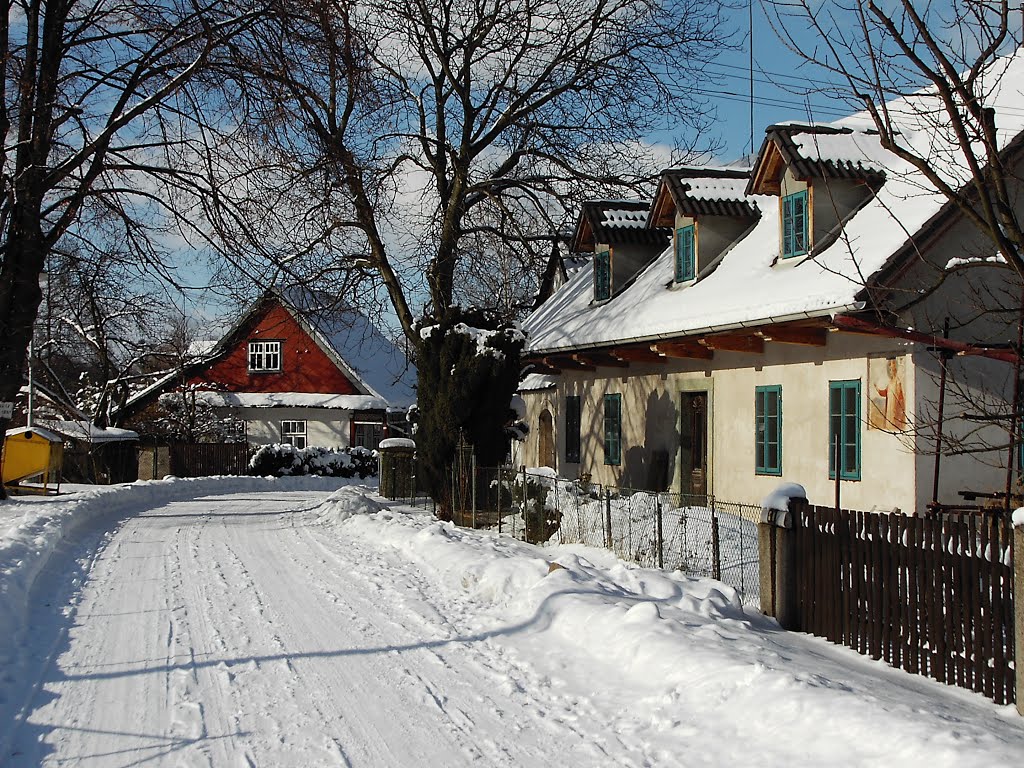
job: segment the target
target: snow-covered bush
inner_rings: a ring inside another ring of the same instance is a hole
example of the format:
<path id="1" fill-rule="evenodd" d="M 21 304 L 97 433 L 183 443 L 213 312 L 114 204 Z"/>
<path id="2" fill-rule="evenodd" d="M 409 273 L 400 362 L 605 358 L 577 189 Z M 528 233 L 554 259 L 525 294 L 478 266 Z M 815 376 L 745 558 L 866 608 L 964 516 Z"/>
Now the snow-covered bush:
<path id="1" fill-rule="evenodd" d="M 362 447 L 355 447 L 347 449 L 332 449 L 315 446 L 300 449 L 288 444 L 271 444 L 259 447 L 250 459 L 249 466 L 250 474 L 261 476 L 314 475 L 343 478 L 376 476 L 378 471 L 378 452 Z"/>

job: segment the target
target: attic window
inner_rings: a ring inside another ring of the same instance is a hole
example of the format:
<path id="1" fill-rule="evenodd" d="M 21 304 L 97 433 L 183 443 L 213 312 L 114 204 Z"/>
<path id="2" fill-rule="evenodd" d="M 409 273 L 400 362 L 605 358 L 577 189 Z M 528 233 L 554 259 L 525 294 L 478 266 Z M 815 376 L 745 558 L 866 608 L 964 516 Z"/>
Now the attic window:
<path id="1" fill-rule="evenodd" d="M 808 252 L 807 213 L 807 191 L 803 190 L 783 197 L 781 202 L 782 208 L 782 258 L 789 258 L 804 255 Z"/>
<path id="2" fill-rule="evenodd" d="M 281 341 L 250 341 L 248 347 L 248 370 L 257 372 L 264 371 L 281 371 Z"/>
<path id="3" fill-rule="evenodd" d="M 602 301 L 609 299 L 611 294 L 611 275 L 610 254 L 610 250 L 604 250 L 595 254 L 594 260 L 595 300 Z"/>
<path id="4" fill-rule="evenodd" d="M 695 275 L 695 252 L 694 225 L 678 228 L 675 234 L 675 282 L 683 282 L 693 280 Z"/>

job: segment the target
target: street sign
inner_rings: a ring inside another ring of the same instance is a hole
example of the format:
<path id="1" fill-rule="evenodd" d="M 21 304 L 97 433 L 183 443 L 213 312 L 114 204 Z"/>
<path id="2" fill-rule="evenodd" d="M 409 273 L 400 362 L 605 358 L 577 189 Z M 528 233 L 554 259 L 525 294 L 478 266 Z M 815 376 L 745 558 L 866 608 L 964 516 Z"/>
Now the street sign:
<path id="1" fill-rule="evenodd" d="M 0 402 L 0 418 L 5 419 L 10 419 L 13 415 L 13 410 L 14 402 Z"/>

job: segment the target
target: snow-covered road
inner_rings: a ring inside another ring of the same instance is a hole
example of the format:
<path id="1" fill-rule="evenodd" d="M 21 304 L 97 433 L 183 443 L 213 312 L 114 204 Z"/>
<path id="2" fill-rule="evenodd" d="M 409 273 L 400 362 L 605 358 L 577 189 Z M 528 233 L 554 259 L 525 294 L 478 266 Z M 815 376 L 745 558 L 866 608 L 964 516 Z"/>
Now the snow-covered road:
<path id="1" fill-rule="evenodd" d="M 487 765 L 537 765 L 556 754 L 599 755 L 594 736 L 609 725 L 598 721 L 583 729 L 537 702 L 545 684 L 525 665 L 495 650 L 486 636 L 468 637 L 445 618 L 435 592 L 409 563 L 317 524 L 311 509 L 325 494 L 291 492 L 218 496 L 169 503 L 128 519 L 104 545 L 91 566 L 68 638 L 44 676 L 42 689 L 11 745 L 12 765 L 135 765 L 144 762 L 202 766 L 465 765 L 480 759 Z"/>
<path id="2" fill-rule="evenodd" d="M 0 649 L 0 764 L 15 766 L 514 766 L 881 765 L 922 766 L 1004 764 L 1024 753 L 1024 728 L 1013 709 L 894 670 L 813 638 L 780 633 L 771 622 L 741 613 L 730 590 L 716 583 L 619 564 L 606 553 L 575 548 L 538 549 L 515 541 L 453 528 L 424 516 L 385 509 L 365 491 L 350 486 L 327 500 L 328 492 L 238 485 L 226 480 L 222 493 L 191 498 L 181 490 L 126 489 L 123 493 L 149 494 L 114 518 L 99 518 L 62 540 L 34 581 L 15 651 Z M 17 561 L 0 530 L 0 573 L 18 574 Z"/>

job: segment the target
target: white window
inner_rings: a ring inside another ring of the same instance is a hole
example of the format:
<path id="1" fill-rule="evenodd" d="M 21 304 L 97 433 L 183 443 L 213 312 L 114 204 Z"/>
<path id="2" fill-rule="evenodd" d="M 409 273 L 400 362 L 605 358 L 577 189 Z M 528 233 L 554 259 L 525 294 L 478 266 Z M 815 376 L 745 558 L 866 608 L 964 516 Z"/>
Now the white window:
<path id="1" fill-rule="evenodd" d="M 281 341 L 250 341 L 248 348 L 248 371 L 281 371 Z"/>
<path id="2" fill-rule="evenodd" d="M 302 449 L 306 447 L 306 421 L 302 420 L 295 420 L 291 421 L 282 421 L 281 434 L 281 442 L 293 445 L 296 448 Z"/>

